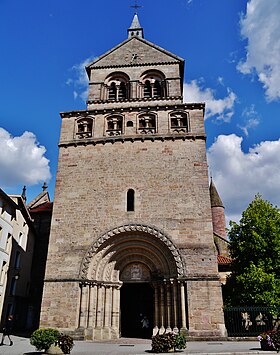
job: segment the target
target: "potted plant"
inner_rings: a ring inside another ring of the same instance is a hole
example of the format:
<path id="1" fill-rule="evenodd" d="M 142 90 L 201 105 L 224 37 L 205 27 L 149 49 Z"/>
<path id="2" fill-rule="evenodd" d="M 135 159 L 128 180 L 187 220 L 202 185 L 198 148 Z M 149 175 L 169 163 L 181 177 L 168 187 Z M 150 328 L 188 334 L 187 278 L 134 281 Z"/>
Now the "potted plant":
<path id="1" fill-rule="evenodd" d="M 273 342 L 271 335 L 274 332 L 272 331 L 267 331 L 269 332 L 264 332 L 260 334 L 257 338 L 260 342 L 261 348 L 263 350 L 271 351 L 272 350 L 276 350 L 276 349 Z"/>
<path id="2" fill-rule="evenodd" d="M 61 333 L 56 329 L 50 328 L 42 328 L 38 329 L 32 333 L 30 340 L 31 345 L 35 346 L 37 350 L 44 350 L 48 354 L 70 354 L 71 351 L 74 345 L 73 339 L 71 336 L 65 335 Z"/>

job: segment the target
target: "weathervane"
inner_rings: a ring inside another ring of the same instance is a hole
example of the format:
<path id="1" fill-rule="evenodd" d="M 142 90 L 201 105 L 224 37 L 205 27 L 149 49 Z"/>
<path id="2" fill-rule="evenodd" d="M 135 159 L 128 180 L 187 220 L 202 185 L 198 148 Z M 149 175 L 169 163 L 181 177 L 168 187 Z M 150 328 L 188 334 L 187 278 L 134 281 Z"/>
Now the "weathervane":
<path id="1" fill-rule="evenodd" d="M 143 8 L 143 6 L 138 5 L 138 0 L 134 0 L 135 2 L 135 4 L 129 7 L 136 9 L 135 10 L 136 15 L 139 8 Z"/>

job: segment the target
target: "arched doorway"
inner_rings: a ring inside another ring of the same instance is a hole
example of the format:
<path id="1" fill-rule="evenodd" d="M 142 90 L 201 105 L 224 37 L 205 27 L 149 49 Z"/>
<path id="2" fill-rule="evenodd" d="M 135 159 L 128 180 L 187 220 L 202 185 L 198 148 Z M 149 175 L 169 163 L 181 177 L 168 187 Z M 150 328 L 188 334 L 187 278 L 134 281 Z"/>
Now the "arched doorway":
<path id="1" fill-rule="evenodd" d="M 152 288 L 149 283 L 124 283 L 120 291 L 120 303 L 121 335 L 122 337 L 137 338 L 151 338 L 152 334 L 153 320 L 153 299 L 154 293 Z"/>
<path id="2" fill-rule="evenodd" d="M 80 283 L 81 291 L 79 321 L 79 328 L 84 328 L 88 338 L 97 339 L 113 339 L 122 336 L 130 337 L 147 338 L 156 333 L 186 328 L 185 287 L 183 279 L 183 264 L 179 252 L 170 239 L 157 229 L 141 225 L 130 225 L 117 228 L 98 239 L 88 252 L 82 265 L 81 274 L 84 281 Z M 141 320 L 145 317 L 150 322 L 147 329 L 143 330 Z"/>

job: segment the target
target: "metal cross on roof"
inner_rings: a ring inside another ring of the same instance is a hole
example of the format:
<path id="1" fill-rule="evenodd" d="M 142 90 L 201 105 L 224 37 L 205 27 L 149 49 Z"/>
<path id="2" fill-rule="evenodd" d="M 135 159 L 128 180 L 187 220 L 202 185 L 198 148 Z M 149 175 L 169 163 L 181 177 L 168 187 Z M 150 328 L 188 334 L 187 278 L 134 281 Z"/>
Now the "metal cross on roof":
<path id="1" fill-rule="evenodd" d="M 138 5 L 138 0 L 135 0 L 135 4 L 129 7 L 136 9 L 135 10 L 135 12 L 136 14 L 139 8 L 143 8 L 143 6 Z"/>

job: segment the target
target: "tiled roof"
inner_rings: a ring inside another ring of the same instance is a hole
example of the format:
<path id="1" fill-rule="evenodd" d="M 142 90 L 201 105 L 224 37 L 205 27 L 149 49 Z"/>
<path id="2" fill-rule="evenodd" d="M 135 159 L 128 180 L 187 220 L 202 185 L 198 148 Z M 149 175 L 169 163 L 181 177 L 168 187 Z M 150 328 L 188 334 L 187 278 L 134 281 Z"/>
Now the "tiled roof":
<path id="1" fill-rule="evenodd" d="M 48 202 L 46 203 L 45 203 L 34 208 L 35 209 L 30 209 L 30 213 L 34 213 L 47 212 L 52 212 L 53 204 L 52 202 Z"/>
<path id="2" fill-rule="evenodd" d="M 221 265 L 227 265 L 231 264 L 232 261 L 231 258 L 225 256 L 219 255 L 217 256 L 218 264 Z"/>

